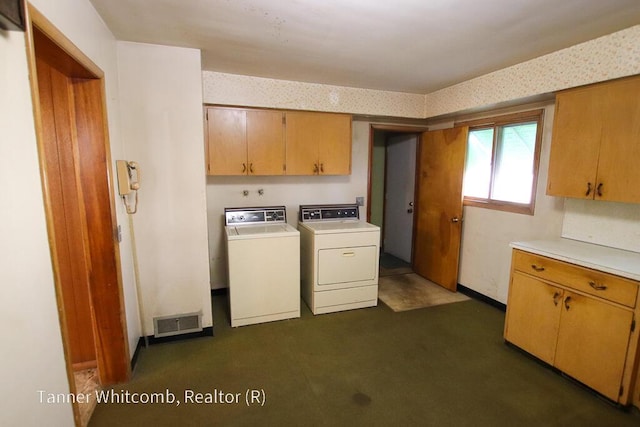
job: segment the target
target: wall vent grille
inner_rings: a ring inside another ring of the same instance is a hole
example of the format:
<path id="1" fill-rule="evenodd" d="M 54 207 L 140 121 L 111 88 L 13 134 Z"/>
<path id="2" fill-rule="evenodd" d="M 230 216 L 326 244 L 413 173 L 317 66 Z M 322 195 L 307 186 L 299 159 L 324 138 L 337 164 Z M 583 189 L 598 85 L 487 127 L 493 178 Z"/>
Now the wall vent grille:
<path id="1" fill-rule="evenodd" d="M 202 331 L 201 321 L 201 317 L 199 313 L 192 313 L 188 314 L 184 314 L 171 316 L 155 317 L 154 320 L 154 337 L 158 338 L 163 337 Z"/>

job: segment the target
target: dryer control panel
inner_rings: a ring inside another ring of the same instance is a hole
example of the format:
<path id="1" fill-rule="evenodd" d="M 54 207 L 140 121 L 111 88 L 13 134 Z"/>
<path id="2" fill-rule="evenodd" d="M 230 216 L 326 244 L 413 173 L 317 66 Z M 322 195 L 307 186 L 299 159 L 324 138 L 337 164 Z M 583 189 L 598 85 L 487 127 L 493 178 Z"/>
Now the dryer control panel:
<path id="1" fill-rule="evenodd" d="M 299 211 L 299 218 L 300 222 L 311 221 L 325 221 L 348 220 L 359 220 L 359 207 L 355 204 L 341 204 L 339 205 L 301 205 Z"/>

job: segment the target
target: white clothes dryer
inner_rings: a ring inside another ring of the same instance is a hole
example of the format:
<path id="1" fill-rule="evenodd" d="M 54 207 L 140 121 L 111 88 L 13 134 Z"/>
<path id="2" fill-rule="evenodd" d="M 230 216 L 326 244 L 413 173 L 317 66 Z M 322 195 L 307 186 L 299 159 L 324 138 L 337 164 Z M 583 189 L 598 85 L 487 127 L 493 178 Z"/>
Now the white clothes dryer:
<path id="1" fill-rule="evenodd" d="M 302 297 L 314 315 L 353 309 L 376 306 L 378 299 L 378 278 L 380 235 L 379 227 L 359 219 L 359 207 L 354 204 L 342 204 L 338 205 L 300 205 L 298 229 L 301 241 L 301 283 Z"/>

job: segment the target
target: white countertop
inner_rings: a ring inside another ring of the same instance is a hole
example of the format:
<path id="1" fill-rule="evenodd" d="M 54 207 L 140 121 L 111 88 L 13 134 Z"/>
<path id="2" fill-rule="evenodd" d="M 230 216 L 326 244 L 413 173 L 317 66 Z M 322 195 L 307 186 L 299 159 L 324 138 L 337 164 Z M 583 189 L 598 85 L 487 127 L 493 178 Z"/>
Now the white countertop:
<path id="1" fill-rule="evenodd" d="M 640 281 L 640 253 L 607 247 L 564 238 L 559 239 L 511 242 L 510 247 L 518 249 L 593 269 Z"/>

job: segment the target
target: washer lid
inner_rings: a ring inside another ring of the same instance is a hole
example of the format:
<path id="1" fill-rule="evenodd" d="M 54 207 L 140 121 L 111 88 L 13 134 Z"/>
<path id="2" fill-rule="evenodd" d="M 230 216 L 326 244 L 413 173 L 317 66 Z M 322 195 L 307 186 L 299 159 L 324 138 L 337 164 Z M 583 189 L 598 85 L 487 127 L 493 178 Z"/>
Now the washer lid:
<path id="1" fill-rule="evenodd" d="M 271 238 L 274 237 L 285 237 L 298 236 L 299 234 L 298 230 L 286 223 L 277 223 L 279 224 L 256 225 L 250 225 L 226 226 L 227 235 L 230 240 L 237 239 Z"/>

